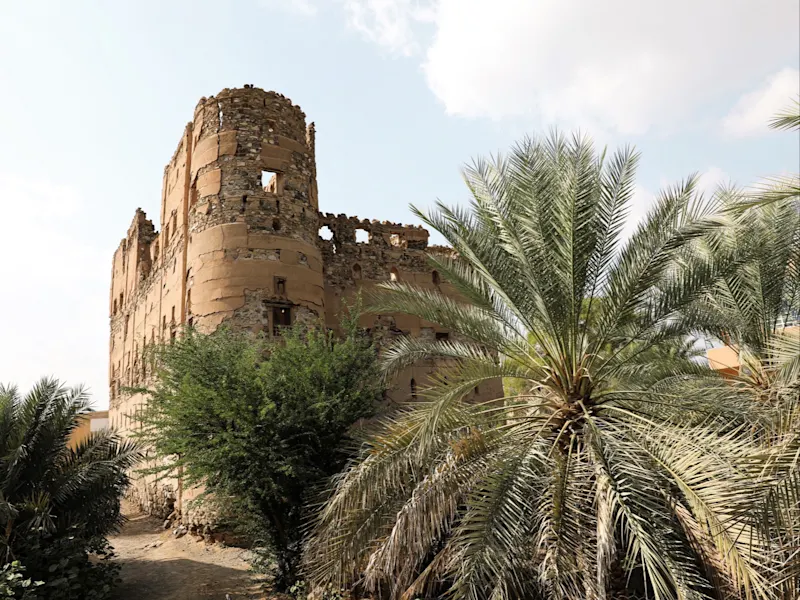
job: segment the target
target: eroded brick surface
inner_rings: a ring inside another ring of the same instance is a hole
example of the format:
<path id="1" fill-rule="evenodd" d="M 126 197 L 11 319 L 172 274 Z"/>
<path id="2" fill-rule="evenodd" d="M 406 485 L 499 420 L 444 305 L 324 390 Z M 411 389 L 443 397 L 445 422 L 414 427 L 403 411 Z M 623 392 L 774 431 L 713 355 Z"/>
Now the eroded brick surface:
<path id="1" fill-rule="evenodd" d="M 421 227 L 319 212 L 316 176 L 314 123 L 307 125 L 303 110 L 280 94 L 246 86 L 200 100 L 172 158 L 164 170 L 159 232 L 140 208 L 113 258 L 110 305 L 110 420 L 126 435 L 135 426 L 130 418 L 144 401 L 143 397 L 124 393 L 122 387 L 146 384 L 151 365 L 141 358 L 150 344 L 168 342 L 186 322 L 207 333 L 222 324 L 272 334 L 289 321 L 321 319 L 336 329 L 344 302 L 351 302 L 355 293 L 385 280 L 398 279 L 451 294 L 453 290 L 432 268 L 426 255 L 451 255 L 450 248 L 428 247 L 428 232 Z M 431 336 L 448 333 L 414 317 L 398 315 L 363 315 L 361 324 L 382 341 L 400 335 Z M 432 365 L 420 364 L 397 376 L 387 396 L 387 403 L 409 400 L 423 385 Z M 171 511 L 172 495 L 182 496 L 176 482 L 167 484 L 176 494 L 165 494 L 151 479 L 138 481 L 136 496 L 153 512 Z M 500 382 L 476 391 L 475 397 L 500 397 Z"/>

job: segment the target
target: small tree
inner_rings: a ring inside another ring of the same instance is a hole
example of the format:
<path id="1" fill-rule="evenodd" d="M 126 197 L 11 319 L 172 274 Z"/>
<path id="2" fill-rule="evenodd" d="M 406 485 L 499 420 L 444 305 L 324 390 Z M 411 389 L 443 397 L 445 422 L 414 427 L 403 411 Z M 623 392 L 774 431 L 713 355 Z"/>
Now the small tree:
<path id="1" fill-rule="evenodd" d="M 343 337 L 326 330 L 296 326 L 286 330 L 279 342 L 222 328 L 207 336 L 188 330 L 186 336 L 156 350 L 158 366 L 155 385 L 149 392 L 149 403 L 139 417 L 142 425 L 141 437 L 163 461 L 153 470 L 174 476 L 181 468 L 186 485 L 202 485 L 212 497 L 235 505 L 234 524 L 245 525 L 265 540 L 276 561 L 276 587 L 283 589 L 294 583 L 301 550 L 304 504 L 313 486 L 342 469 L 347 456 L 343 445 L 354 422 L 371 414 L 384 389 L 372 341 L 358 334 L 354 318 L 343 322 Z"/>

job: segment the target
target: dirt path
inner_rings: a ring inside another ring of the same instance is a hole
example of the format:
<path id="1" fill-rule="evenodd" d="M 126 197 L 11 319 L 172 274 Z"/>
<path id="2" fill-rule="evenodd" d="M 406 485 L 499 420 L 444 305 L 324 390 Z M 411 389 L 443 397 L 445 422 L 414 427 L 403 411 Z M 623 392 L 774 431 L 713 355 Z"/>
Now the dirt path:
<path id="1" fill-rule="evenodd" d="M 248 569 L 246 551 L 216 544 L 208 545 L 189 535 L 176 539 L 170 530 L 164 531 L 161 522 L 144 515 L 127 513 L 129 520 L 120 533 L 110 538 L 122 567 L 120 574 L 123 582 L 117 590 L 117 599 L 122 600 L 224 600 L 228 597 L 232 600 L 260 600 L 265 598 Z"/>

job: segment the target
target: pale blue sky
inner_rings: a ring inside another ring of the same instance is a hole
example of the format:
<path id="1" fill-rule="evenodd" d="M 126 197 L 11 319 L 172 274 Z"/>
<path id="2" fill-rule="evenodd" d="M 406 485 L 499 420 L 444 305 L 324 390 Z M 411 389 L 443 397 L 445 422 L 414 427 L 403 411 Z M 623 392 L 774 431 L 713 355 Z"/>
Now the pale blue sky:
<path id="1" fill-rule="evenodd" d="M 474 156 L 502 150 L 524 134 L 546 131 L 550 126 L 579 127 L 612 146 L 631 142 L 643 152 L 635 214 L 639 216 L 658 187 L 696 171 L 705 172 L 705 186 L 729 179 L 744 185 L 768 175 L 798 170 L 798 135 L 767 131 L 765 121 L 798 93 L 798 2 L 774 0 L 764 3 L 735 0 L 676 0 L 667 4 L 618 0 L 590 3 L 573 0 L 303 0 L 57 2 L 0 0 L 0 331 L 0 381 L 15 381 L 26 389 L 39 375 L 52 374 L 68 382 L 89 384 L 99 407 L 107 406 L 108 289 L 111 257 L 138 206 L 157 219 L 162 173 L 199 98 L 246 83 L 286 94 L 316 123 L 320 206 L 323 211 L 413 223 L 407 204 L 429 205 L 435 198 L 462 203 L 467 197 L 457 169 Z"/>

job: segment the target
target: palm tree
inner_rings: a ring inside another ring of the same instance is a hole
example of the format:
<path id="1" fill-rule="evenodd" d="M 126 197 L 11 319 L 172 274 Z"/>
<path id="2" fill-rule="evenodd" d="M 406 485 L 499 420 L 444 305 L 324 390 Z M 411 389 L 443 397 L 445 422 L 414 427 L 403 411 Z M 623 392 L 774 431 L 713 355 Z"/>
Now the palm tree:
<path id="1" fill-rule="evenodd" d="M 35 538 L 46 541 L 72 536 L 88 541 L 107 534 L 121 524 L 119 501 L 128 483 L 126 472 L 138 459 L 138 453 L 133 443 L 120 441 L 114 432 L 105 430 L 93 432 L 73 449 L 68 447 L 69 436 L 77 425 L 78 418 L 91 410 L 87 394 L 83 388 L 66 389 L 57 380 L 46 378 L 39 381 L 24 398 L 14 386 L 0 385 L 0 528 L 0 544 L 4 553 L 1 562 L 15 560 L 21 547 L 30 548 Z"/>
<path id="2" fill-rule="evenodd" d="M 796 175 L 782 178 L 776 185 L 748 194 L 733 190 L 728 194 L 726 212 L 737 216 L 725 234 L 738 266 L 717 282 L 685 315 L 700 334 L 725 345 L 736 355 L 740 368 L 725 380 L 698 378 L 686 382 L 686 393 L 718 397 L 721 402 L 735 394 L 749 397 L 756 405 L 754 437 L 765 449 L 765 472 L 771 477 L 760 513 L 776 551 L 773 579 L 778 583 L 780 597 L 788 599 L 800 597 L 800 188 Z M 794 128 L 800 128 L 800 120 L 795 119 Z"/>
<path id="3" fill-rule="evenodd" d="M 336 481 L 318 516 L 306 552 L 308 572 L 315 584 L 358 585 L 402 598 L 445 589 L 456 598 L 607 598 L 612 593 L 647 593 L 651 598 L 772 597 L 766 569 L 769 543 L 745 516 L 760 498 L 749 458 L 756 448 L 740 426 L 750 400 L 736 395 L 728 404 L 673 393 L 669 382 L 704 370 L 680 348 L 690 330 L 682 315 L 730 267 L 724 237 L 715 231 L 727 222 L 715 214 L 715 199 L 703 200 L 693 177 L 663 192 L 629 239 L 622 240 L 627 211 L 633 196 L 637 154 L 629 148 L 599 157 L 588 139 L 554 134 L 546 139 L 526 139 L 504 157 L 478 162 L 464 173 L 472 196 L 470 209 L 449 208 L 439 203 L 431 214 L 413 211 L 451 243 L 459 258 L 431 257 L 434 267 L 460 294 L 460 301 L 397 281 L 382 284 L 372 310 L 410 313 L 451 330 L 450 340 L 401 339 L 385 352 L 385 368 L 391 373 L 425 358 L 442 364 L 421 401 L 392 416 L 365 445 L 360 456 Z M 476 404 L 461 400 L 479 383 L 497 378 L 522 381 L 525 394 Z"/>
<path id="4" fill-rule="evenodd" d="M 780 113 L 775 116 L 770 122 L 770 127 L 775 129 L 792 130 L 800 129 L 800 98 L 793 100 L 791 104 Z"/>

